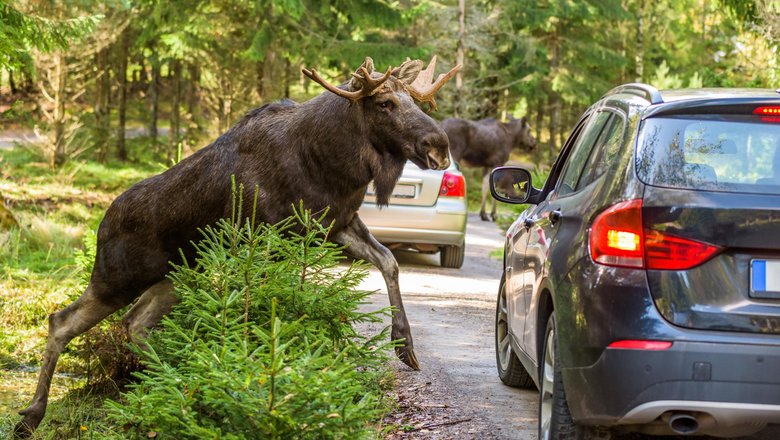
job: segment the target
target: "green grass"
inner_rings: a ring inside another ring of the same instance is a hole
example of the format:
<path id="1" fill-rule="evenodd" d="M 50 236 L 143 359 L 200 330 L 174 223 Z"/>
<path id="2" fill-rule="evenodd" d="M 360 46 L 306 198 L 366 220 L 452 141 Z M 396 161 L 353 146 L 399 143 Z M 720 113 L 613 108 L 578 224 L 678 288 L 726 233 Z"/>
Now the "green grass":
<path id="1" fill-rule="evenodd" d="M 112 200 L 132 184 L 162 170 L 162 166 L 111 162 L 106 164 L 84 161 L 72 161 L 53 172 L 44 159 L 23 148 L 0 150 L 0 193 L 19 224 L 18 228 L 0 231 L 0 400 L 0 437 L 5 438 L 19 418 L 14 412 L 27 404 L 34 391 L 37 373 L 26 370 L 40 362 L 48 326 L 46 317 L 71 302 L 81 294 L 86 274 L 77 261 L 87 234 L 95 230 Z M 65 378 L 55 378 L 52 399 L 45 423 L 35 438 L 59 439 L 86 438 L 103 438 L 89 430 L 89 417 L 99 417 L 101 411 L 94 406 L 95 397 L 82 391 L 66 394 L 71 389 L 82 384 Z M 77 340 L 62 354 L 57 371 L 83 372 L 83 360 L 74 355 L 83 342 Z"/>
<path id="2" fill-rule="evenodd" d="M 21 227 L 0 232 L 0 346 L 0 365 L 38 363 L 46 330 L 46 317 L 80 294 L 81 272 L 76 263 L 76 257 L 81 249 L 85 234 L 96 229 L 106 209 L 116 195 L 134 183 L 159 170 L 158 166 L 116 163 L 72 162 L 55 171 L 51 171 L 46 163 L 29 151 L 22 148 L 0 151 L 1 172 L 0 191 Z"/>

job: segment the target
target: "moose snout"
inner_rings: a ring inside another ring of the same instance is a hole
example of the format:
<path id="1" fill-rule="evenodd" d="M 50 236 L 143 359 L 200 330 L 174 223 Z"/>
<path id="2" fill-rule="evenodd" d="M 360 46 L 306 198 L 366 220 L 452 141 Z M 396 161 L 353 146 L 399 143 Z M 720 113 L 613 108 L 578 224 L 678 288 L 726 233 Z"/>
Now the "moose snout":
<path id="1" fill-rule="evenodd" d="M 426 163 L 430 169 L 437 170 L 442 170 L 448 168 L 450 164 L 449 157 L 449 142 L 446 135 L 443 131 L 439 133 L 428 133 L 419 140 L 417 149 L 425 159 Z"/>

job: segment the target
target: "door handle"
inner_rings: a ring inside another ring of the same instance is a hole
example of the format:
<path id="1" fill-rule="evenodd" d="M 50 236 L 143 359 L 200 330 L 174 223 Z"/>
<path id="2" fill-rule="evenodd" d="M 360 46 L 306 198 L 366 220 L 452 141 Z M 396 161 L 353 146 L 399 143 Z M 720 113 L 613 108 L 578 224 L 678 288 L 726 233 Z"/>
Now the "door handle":
<path id="1" fill-rule="evenodd" d="M 554 225 L 559 221 L 561 220 L 562 216 L 562 215 L 561 211 L 556 209 L 556 210 L 551 211 L 549 215 L 549 219 L 552 225 Z"/>

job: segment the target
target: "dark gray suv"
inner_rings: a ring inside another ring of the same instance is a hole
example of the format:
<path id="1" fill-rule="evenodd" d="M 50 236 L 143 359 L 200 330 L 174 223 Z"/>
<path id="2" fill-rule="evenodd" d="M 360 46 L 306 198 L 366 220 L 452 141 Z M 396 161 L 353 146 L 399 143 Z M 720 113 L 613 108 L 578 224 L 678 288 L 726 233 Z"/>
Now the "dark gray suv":
<path id="1" fill-rule="evenodd" d="M 533 188 L 528 171 L 513 167 L 496 168 L 491 175 L 492 196 L 507 203 L 530 203 L 508 230 L 496 315 L 496 353 L 499 378 L 508 385 L 540 389 L 539 440 L 588 438 L 623 431 L 653 434 L 711 435 L 733 437 L 755 434 L 771 423 L 780 423 L 780 94 L 774 90 L 720 89 L 659 91 L 644 84 L 629 84 L 614 89 L 585 112 L 561 151 L 543 188 Z"/>

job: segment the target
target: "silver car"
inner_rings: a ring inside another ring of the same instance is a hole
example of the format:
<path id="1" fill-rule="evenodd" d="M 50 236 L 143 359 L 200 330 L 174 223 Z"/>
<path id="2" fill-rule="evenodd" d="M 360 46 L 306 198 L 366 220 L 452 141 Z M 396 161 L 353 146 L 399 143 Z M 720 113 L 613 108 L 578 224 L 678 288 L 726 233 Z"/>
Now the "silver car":
<path id="1" fill-rule="evenodd" d="M 445 170 L 422 170 L 411 162 L 407 162 L 401 176 L 394 189 L 388 206 L 381 208 L 377 205 L 373 188 L 370 184 L 364 201 L 358 212 L 374 237 L 391 249 L 415 250 L 424 253 L 440 253 L 440 262 L 442 267 L 461 268 L 464 259 L 467 212 L 466 186 L 464 177 L 452 160 L 450 167 Z"/>

